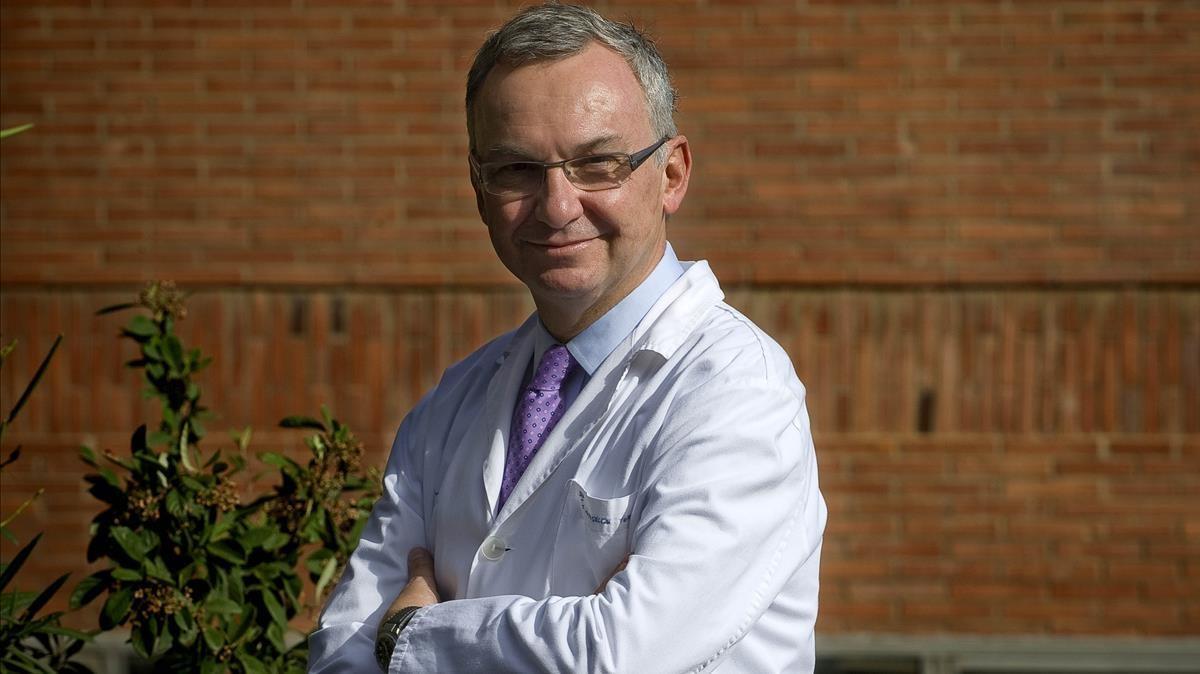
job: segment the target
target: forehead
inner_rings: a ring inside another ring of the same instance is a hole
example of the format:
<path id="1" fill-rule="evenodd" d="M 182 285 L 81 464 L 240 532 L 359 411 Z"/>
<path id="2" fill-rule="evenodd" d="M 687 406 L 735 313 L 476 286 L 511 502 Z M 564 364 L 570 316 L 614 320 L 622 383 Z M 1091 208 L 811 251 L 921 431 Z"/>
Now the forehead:
<path id="1" fill-rule="evenodd" d="M 585 143 L 601 136 L 612 136 L 632 142 L 650 134 L 645 95 L 633 71 L 620 55 L 594 42 L 577 54 L 560 59 L 538 61 L 517 66 L 500 63 L 488 75 L 479 92 L 473 112 L 474 139 L 476 148 L 482 152 L 495 145 L 514 146 L 545 154 L 569 150 L 575 144 Z"/>

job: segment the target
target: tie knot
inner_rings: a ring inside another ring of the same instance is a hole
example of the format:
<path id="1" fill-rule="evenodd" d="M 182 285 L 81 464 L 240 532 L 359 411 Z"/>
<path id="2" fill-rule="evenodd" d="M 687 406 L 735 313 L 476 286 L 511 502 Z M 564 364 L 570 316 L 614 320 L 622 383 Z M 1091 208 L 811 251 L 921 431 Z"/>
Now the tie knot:
<path id="1" fill-rule="evenodd" d="M 575 365 L 575 361 L 566 347 L 560 344 L 555 344 L 544 353 L 538 365 L 530 384 L 530 388 L 545 391 L 556 391 L 560 389 L 567 376 Z"/>

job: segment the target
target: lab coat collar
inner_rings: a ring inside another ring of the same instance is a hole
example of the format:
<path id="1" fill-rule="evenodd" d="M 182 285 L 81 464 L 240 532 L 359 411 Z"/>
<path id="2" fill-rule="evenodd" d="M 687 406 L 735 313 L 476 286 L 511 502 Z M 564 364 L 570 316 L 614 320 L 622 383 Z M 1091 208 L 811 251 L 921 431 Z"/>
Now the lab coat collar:
<path id="1" fill-rule="evenodd" d="M 668 360 L 693 331 L 708 310 L 724 299 L 724 295 L 706 260 L 683 262 L 684 274 L 660 298 L 630 335 L 630 344 L 635 350 L 655 352 Z"/>

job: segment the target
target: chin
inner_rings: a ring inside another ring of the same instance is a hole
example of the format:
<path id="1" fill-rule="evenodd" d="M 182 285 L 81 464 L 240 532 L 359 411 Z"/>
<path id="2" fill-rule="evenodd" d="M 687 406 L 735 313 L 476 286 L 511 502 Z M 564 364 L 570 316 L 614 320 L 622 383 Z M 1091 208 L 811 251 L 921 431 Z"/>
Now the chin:
<path id="1" fill-rule="evenodd" d="M 531 279 L 526 280 L 526 285 L 539 290 L 541 294 L 551 295 L 557 298 L 572 299 L 589 297 L 595 294 L 596 288 L 596 283 L 590 272 L 576 268 L 554 268 L 543 271 Z"/>

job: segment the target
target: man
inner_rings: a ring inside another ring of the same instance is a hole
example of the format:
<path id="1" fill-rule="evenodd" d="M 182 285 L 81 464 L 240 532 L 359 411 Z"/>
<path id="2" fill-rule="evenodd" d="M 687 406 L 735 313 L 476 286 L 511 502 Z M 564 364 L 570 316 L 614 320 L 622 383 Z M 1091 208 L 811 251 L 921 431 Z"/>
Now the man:
<path id="1" fill-rule="evenodd" d="M 538 311 L 519 328 L 492 341 L 452 368 L 402 423 L 388 460 L 382 496 L 311 640 L 310 671 L 471 672 L 811 672 L 821 538 L 825 522 L 802 387 L 781 347 L 728 305 L 706 262 L 680 263 L 666 240 L 666 222 L 686 195 L 692 163 L 688 142 L 673 126 L 674 94 L 661 56 L 641 33 L 582 8 L 550 4 L 523 10 L 482 46 L 469 75 L 466 101 L 472 178 L 479 210 L 501 262 L 529 288 Z"/>

